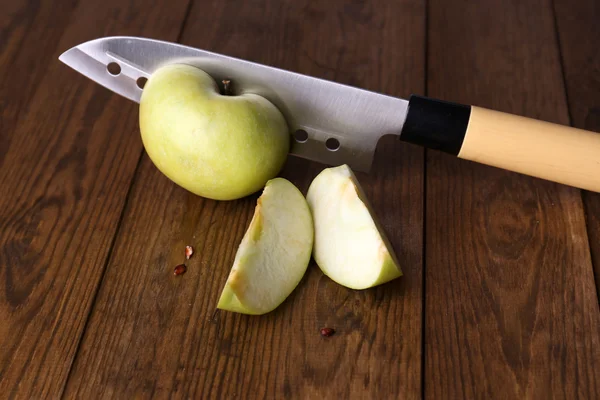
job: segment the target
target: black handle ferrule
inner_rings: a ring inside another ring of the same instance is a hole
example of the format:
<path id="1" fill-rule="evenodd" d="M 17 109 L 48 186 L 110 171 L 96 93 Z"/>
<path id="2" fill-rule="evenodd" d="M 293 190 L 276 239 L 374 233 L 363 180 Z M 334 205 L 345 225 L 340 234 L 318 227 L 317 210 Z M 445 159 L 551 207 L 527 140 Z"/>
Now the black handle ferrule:
<path id="1" fill-rule="evenodd" d="M 466 132 L 471 112 L 471 106 L 438 100 L 416 95 L 412 95 L 409 100 L 408 110 L 405 122 L 400 137 L 403 141 L 446 152 L 454 155 L 458 155 L 462 146 Z"/>

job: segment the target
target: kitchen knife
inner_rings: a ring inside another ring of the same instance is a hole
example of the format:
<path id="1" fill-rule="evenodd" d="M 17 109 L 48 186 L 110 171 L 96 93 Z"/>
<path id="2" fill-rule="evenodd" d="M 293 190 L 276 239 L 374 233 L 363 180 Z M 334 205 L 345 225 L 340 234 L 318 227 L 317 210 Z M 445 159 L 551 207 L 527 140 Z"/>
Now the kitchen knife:
<path id="1" fill-rule="evenodd" d="M 400 140 L 449 153 L 461 158 L 600 193 L 600 134 L 592 132 L 474 106 L 443 101 L 415 95 L 406 100 L 364 90 L 174 43 L 139 37 L 106 37 L 83 43 L 64 52 L 59 59 L 80 73 L 120 95 L 136 102 L 140 101 L 144 80 L 149 78 L 156 69 L 168 64 L 183 63 L 195 66 L 207 72 L 218 82 L 224 79 L 231 79 L 236 93 L 250 92 L 262 95 L 276 105 L 285 116 L 293 136 L 291 154 L 330 165 L 347 164 L 354 169 L 369 172 L 378 141 L 384 135 L 398 135 Z"/>

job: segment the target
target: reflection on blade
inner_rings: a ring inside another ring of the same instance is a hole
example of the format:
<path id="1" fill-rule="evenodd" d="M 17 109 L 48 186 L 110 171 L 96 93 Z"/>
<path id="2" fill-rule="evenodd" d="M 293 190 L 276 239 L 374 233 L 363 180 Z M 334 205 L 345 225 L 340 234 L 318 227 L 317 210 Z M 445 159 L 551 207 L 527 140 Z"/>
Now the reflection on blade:
<path id="1" fill-rule="evenodd" d="M 141 77 L 147 78 L 158 68 L 166 64 L 185 63 L 199 67 L 219 81 L 226 78 L 234 81 L 237 93 L 250 92 L 264 96 L 276 105 L 284 114 L 292 132 L 303 130 L 308 133 L 308 140 L 301 142 L 295 141 L 291 150 L 292 154 L 331 165 L 348 164 L 354 169 L 368 171 L 371 165 L 375 148 L 380 137 L 387 134 L 400 134 L 407 110 L 407 101 L 320 79 L 205 51 L 177 44 L 150 39 L 130 37 L 109 37 L 86 42 L 61 54 L 60 60 L 84 75 L 107 88 L 135 102 L 139 102 L 141 90 L 135 82 Z M 339 143 L 339 149 L 331 151 L 325 144 L 328 139 L 336 139 Z M 111 75 L 107 67 L 112 63 L 114 68 Z"/>
<path id="2" fill-rule="evenodd" d="M 111 60 L 109 53 L 105 53 L 100 57 L 94 57 L 77 47 L 75 47 L 60 55 L 59 60 L 82 74 L 114 92 L 131 100 L 139 103 L 141 94 L 141 90 L 137 85 L 137 79 L 141 77 L 149 77 L 149 74 L 141 70 L 122 60 Z M 108 71 L 107 66 L 112 62 L 117 62 L 119 73 L 114 75 Z"/>

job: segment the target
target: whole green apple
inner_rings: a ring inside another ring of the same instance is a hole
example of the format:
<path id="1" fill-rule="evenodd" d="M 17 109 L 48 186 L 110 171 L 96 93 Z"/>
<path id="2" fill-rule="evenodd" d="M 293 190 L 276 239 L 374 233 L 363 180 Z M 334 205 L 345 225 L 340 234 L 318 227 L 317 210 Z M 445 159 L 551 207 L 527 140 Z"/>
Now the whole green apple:
<path id="1" fill-rule="evenodd" d="M 283 166 L 289 151 L 290 136 L 287 124 L 281 112 L 268 100 L 256 94 L 222 95 L 213 78 L 199 68 L 182 64 L 163 66 L 154 72 L 144 87 L 140 102 L 139 121 L 143 144 L 151 160 L 163 174 L 180 186 L 200 196 L 217 200 L 232 200 L 247 196 L 263 188 L 267 181 L 275 177 Z"/>

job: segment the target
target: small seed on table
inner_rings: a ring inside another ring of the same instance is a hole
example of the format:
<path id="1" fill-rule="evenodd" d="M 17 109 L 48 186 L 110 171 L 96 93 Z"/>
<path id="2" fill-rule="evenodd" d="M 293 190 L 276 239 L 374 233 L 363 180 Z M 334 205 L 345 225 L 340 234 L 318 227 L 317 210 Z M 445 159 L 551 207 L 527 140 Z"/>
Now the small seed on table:
<path id="1" fill-rule="evenodd" d="M 176 275 L 176 276 L 184 274 L 186 272 L 187 268 L 184 264 L 179 264 L 181 265 L 176 266 L 174 270 L 174 275 Z"/>
<path id="2" fill-rule="evenodd" d="M 320 332 L 321 336 L 326 337 L 328 337 L 332 336 L 335 332 L 335 330 L 331 328 L 325 327 L 327 328 L 321 328 Z"/>
<path id="3" fill-rule="evenodd" d="M 186 246 L 185 249 L 185 255 L 186 259 L 190 259 L 194 252 L 194 250 L 192 246 Z"/>

